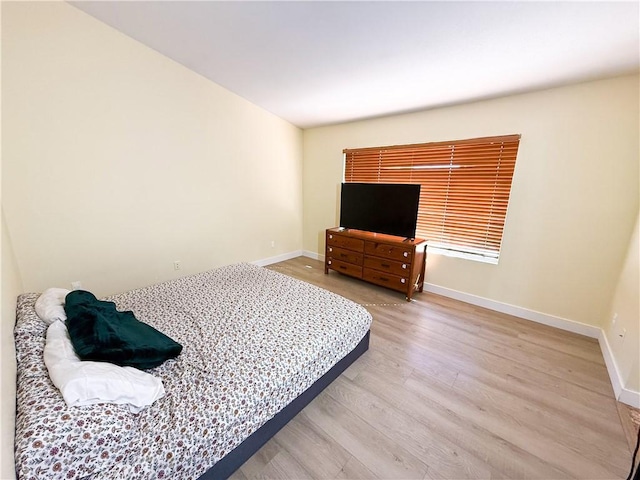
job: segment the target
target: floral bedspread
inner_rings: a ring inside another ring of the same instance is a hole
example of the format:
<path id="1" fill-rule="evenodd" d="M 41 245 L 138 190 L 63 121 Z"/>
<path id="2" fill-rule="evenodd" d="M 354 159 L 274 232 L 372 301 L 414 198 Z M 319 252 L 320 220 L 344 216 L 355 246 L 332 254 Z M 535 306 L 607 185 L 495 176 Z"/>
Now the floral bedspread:
<path id="1" fill-rule="evenodd" d="M 199 476 L 305 390 L 358 344 L 370 327 L 371 316 L 364 308 L 338 295 L 274 271 L 248 264 L 238 264 L 109 297 L 122 310 L 132 310 L 138 319 L 152 325 L 185 346 L 180 356 L 148 371 L 162 379 L 167 395 L 138 414 L 131 414 L 126 406 L 104 404 L 69 408 L 50 380 L 43 359 L 46 325 L 36 317 L 34 306 L 38 293 L 19 296 L 15 332 L 18 369 L 15 451 L 18 479 L 65 479 L 82 478 L 119 479 L 193 479 Z"/>

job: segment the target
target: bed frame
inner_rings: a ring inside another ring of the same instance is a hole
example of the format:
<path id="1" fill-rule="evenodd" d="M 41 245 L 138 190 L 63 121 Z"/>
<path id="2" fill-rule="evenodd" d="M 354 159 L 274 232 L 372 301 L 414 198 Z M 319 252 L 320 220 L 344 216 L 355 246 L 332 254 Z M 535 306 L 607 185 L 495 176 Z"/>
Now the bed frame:
<path id="1" fill-rule="evenodd" d="M 232 475 L 239 467 L 255 453 L 272 437 L 294 417 L 360 356 L 367 351 L 369 347 L 370 331 L 368 331 L 359 344 L 306 390 L 235 448 L 202 475 L 198 480 L 214 480 L 225 479 Z"/>

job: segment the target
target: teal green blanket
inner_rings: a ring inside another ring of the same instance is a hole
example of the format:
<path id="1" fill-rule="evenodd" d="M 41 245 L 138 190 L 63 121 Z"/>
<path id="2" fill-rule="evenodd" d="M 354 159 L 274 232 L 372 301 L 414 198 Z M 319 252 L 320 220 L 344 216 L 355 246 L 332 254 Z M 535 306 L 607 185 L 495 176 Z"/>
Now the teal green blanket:
<path id="1" fill-rule="evenodd" d="M 130 366 L 141 369 L 148 369 L 158 366 L 166 360 L 178 356 L 182 349 L 181 345 L 149 325 L 137 320 L 131 311 L 118 312 L 113 302 L 97 300 L 92 293 L 80 290 L 69 292 L 65 300 L 65 309 L 67 317 L 67 327 L 71 341 L 77 354 L 82 360 L 103 361 L 123 366 Z"/>

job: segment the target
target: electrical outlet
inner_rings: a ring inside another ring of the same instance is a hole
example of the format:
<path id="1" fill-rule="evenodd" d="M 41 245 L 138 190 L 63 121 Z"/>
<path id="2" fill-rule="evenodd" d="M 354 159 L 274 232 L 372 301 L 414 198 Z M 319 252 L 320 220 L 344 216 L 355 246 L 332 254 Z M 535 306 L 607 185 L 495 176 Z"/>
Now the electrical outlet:
<path id="1" fill-rule="evenodd" d="M 174 261 L 173 266 L 174 264 L 174 270 L 180 270 L 181 268 L 181 262 L 179 261 Z"/>
<path id="2" fill-rule="evenodd" d="M 73 290 L 77 290 L 82 288 L 82 284 L 81 281 L 74 281 L 70 283 L 72 284 L 71 285 Z"/>

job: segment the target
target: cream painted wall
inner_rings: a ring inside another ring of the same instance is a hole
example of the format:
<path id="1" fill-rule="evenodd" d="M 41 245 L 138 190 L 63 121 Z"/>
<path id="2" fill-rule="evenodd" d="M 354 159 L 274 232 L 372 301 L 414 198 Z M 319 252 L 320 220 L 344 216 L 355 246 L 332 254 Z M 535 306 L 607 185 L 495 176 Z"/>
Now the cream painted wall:
<path id="1" fill-rule="evenodd" d="M 617 367 L 623 386 L 630 391 L 640 392 L 640 354 L 640 257 L 639 253 L 640 241 L 639 230 L 640 216 L 638 216 L 634 231 L 629 242 L 626 258 L 618 280 L 609 315 L 606 322 L 605 334 Z M 614 313 L 618 315 L 614 325 L 612 321 Z M 621 338 L 622 331 L 626 329 L 626 335 Z"/>
<path id="2" fill-rule="evenodd" d="M 302 131 L 63 2 L 3 2 L 2 58 L 3 64 L 3 204 L 25 290 L 38 292 L 50 286 L 68 287 L 75 280 L 98 295 L 110 294 L 239 261 L 255 261 L 302 249 Z M 173 261 L 180 260 L 183 269 L 174 272 Z"/>
<path id="3" fill-rule="evenodd" d="M 495 265 L 437 255 L 428 257 L 426 281 L 438 286 L 597 327 L 603 326 L 638 211 L 639 185 L 639 77 L 633 75 L 439 109 L 313 129 L 304 131 L 304 250 L 324 254 L 324 229 L 338 224 L 339 184 L 342 178 L 344 148 L 428 142 L 518 133 L 522 135 L 499 264 Z"/>
<path id="4" fill-rule="evenodd" d="M 0 360 L 1 364 L 0 374 L 1 378 L 1 407 L 0 470 L 0 478 L 6 479 L 15 478 L 13 455 L 15 420 L 16 366 L 15 350 L 13 336 L 13 328 L 15 323 L 16 301 L 17 296 L 23 292 L 22 282 L 16 264 L 11 241 L 5 223 L 3 212 L 1 221 L 2 233 L 0 246 L 1 254 L 2 322 L 0 326 L 1 346 Z"/>
<path id="5" fill-rule="evenodd" d="M 15 319 L 15 297 L 22 291 L 40 291 L 50 286 L 70 287 L 70 281 L 81 280 L 84 287 L 101 296 L 238 261 L 254 261 L 302 249 L 302 132 L 297 128 L 216 85 L 63 2 L 2 2 L 2 348 L 2 423 L 1 478 L 13 478 L 13 431 L 15 404 L 15 357 L 12 332 Z M 173 271 L 173 260 L 181 260 L 182 270 Z"/>
<path id="6" fill-rule="evenodd" d="M 0 228 L 1 232 L 0 241 L 1 265 L 0 278 L 1 300 L 0 339 L 0 383 L 1 387 L 0 404 L 0 479 L 15 479 L 15 473 L 13 456 L 15 421 L 16 367 L 16 361 L 13 332 L 13 327 L 15 323 L 16 297 L 23 289 L 19 272 L 17 268 L 9 234 L 6 226 L 4 212 L 0 204 Z M 0 7 L 0 27 L 2 16 Z M 0 128 L 0 145 L 2 144 Z M 0 109 L 2 97 L 0 94 Z"/>

